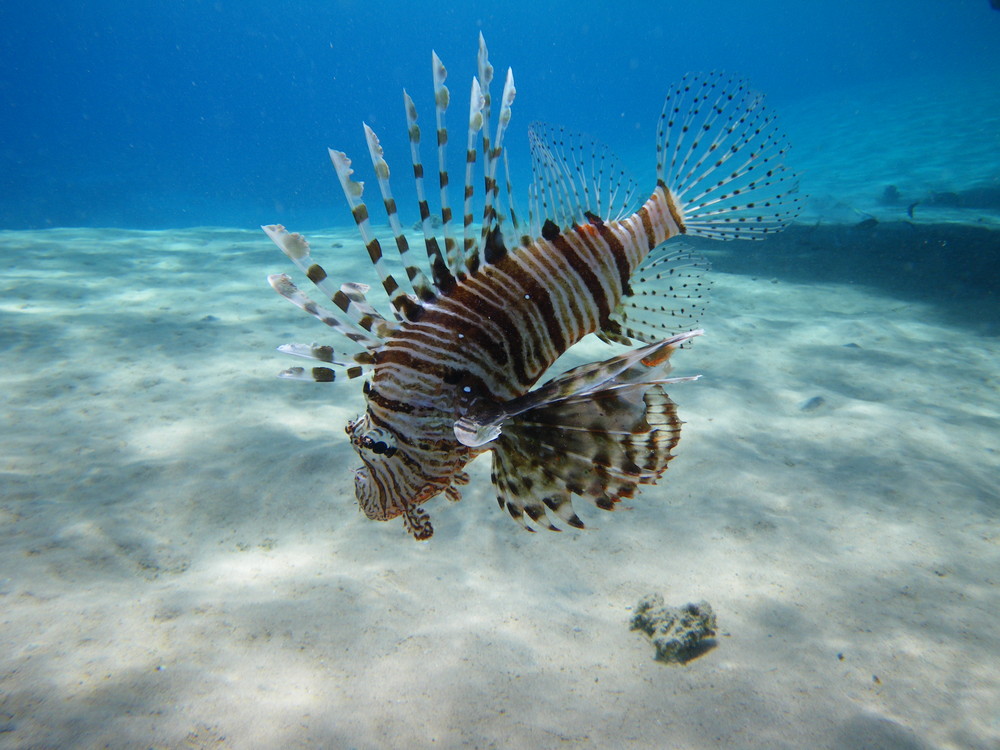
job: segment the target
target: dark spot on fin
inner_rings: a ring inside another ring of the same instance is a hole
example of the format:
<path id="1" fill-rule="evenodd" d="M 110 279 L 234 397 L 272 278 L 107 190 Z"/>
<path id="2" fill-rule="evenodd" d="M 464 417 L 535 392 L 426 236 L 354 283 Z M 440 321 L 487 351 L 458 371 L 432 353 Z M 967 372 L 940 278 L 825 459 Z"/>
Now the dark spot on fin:
<path id="1" fill-rule="evenodd" d="M 542 236 L 545 240 L 552 241 L 556 239 L 561 233 L 559 227 L 550 219 L 547 218 L 542 228 Z"/>
<path id="2" fill-rule="evenodd" d="M 590 224 L 595 226 L 600 227 L 604 225 L 604 221 L 598 216 L 592 212 L 588 210 L 584 214 Z"/>
<path id="3" fill-rule="evenodd" d="M 407 320 L 412 321 L 418 321 L 425 311 L 423 305 L 405 296 L 400 299 L 400 307 Z"/>
<path id="4" fill-rule="evenodd" d="M 432 274 L 435 286 L 443 294 L 447 294 L 455 287 L 456 283 L 455 277 L 451 274 L 440 255 L 431 258 Z"/>
<path id="5" fill-rule="evenodd" d="M 307 271 L 307 276 L 313 283 L 318 284 L 325 280 L 327 277 L 326 271 L 319 264 L 312 264 Z"/>
<path id="6" fill-rule="evenodd" d="M 504 243 L 502 235 L 498 227 L 494 226 L 487 234 L 484 251 L 484 255 L 485 261 L 489 264 L 494 264 L 499 262 L 507 253 L 507 249 Z"/>
<path id="7" fill-rule="evenodd" d="M 314 381 L 319 382 L 334 382 L 335 378 L 335 373 L 332 369 L 324 367 L 314 367 L 311 371 Z"/>

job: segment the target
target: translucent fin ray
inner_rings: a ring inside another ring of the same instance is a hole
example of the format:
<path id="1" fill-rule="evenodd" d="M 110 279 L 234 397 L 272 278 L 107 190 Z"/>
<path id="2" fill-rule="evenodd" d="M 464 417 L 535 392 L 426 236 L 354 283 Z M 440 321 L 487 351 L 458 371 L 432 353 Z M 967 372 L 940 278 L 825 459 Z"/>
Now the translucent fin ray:
<path id="1" fill-rule="evenodd" d="M 364 129 L 371 158 L 383 199 L 385 209 L 398 251 L 414 294 L 423 302 L 434 300 L 436 295 L 432 285 L 418 265 L 410 262 L 409 245 L 400 222 L 396 203 L 391 190 L 390 181 L 390 171 L 379 140 L 375 133 L 368 125 L 364 123 Z"/>
<path id="2" fill-rule="evenodd" d="M 665 339 L 602 362 L 588 364 L 573 369 L 516 399 L 501 404 L 489 403 L 473 403 L 465 415 L 456 422 L 454 429 L 458 441 L 470 447 L 479 447 L 496 439 L 502 432 L 504 424 L 518 416 L 534 409 L 554 405 L 565 399 L 610 390 L 628 390 L 636 383 L 646 385 L 656 382 L 666 382 L 662 377 L 670 371 L 669 359 L 674 350 L 687 341 L 702 334 L 702 330 L 695 330 Z"/>
<path id="3" fill-rule="evenodd" d="M 404 102 L 406 113 L 413 171 L 422 233 L 434 283 L 438 291 L 446 291 L 454 286 L 455 279 L 442 252 L 434 232 L 429 205 L 427 198 L 424 177 L 424 169 L 419 150 L 421 135 L 416 107 L 408 93 L 404 90 Z"/>
<path id="4" fill-rule="evenodd" d="M 386 267 L 382 255 L 381 245 L 372 232 L 367 206 L 362 200 L 364 184 L 353 180 L 352 175 L 351 161 L 343 152 L 327 149 L 360 233 L 371 261 L 394 308 L 403 319 L 412 320 L 419 318 L 422 311 L 421 303 L 405 292 Z"/>
<path id="5" fill-rule="evenodd" d="M 335 312 L 321 306 L 312 300 L 297 287 L 286 274 L 273 274 L 268 277 L 269 284 L 281 295 L 303 310 L 344 336 L 345 338 L 369 349 L 375 349 L 381 347 L 385 341 L 379 337 L 373 335 L 350 320 L 344 320 L 342 312 Z"/>
<path id="6" fill-rule="evenodd" d="M 446 114 L 450 101 L 450 91 L 444 83 L 447 76 L 446 68 L 436 53 L 432 51 L 432 72 L 434 92 L 440 196 L 440 207 L 442 227 L 445 244 L 445 255 L 448 266 L 452 274 L 458 276 L 461 272 L 459 250 L 452 231 L 452 211 L 449 199 L 449 174 L 447 164 L 447 152 L 448 132 L 446 126 Z"/>
<path id="7" fill-rule="evenodd" d="M 485 100 L 480 83 L 477 79 L 473 78 L 471 87 L 469 121 L 466 154 L 466 165 L 464 187 L 463 222 L 463 265 L 470 271 L 474 271 L 472 256 L 476 249 L 476 240 L 473 235 L 472 226 L 474 220 L 473 211 L 474 183 L 474 169 L 477 157 L 476 139 L 484 124 L 483 109 L 485 105 Z"/>
<path id="8" fill-rule="evenodd" d="M 528 130 L 534 180 L 531 187 L 529 228 L 533 235 L 539 235 L 546 219 L 565 229 L 572 225 L 588 222 L 588 214 L 607 221 L 620 219 L 634 212 L 637 206 L 637 186 L 618 157 L 605 145 L 567 129 L 534 121 Z"/>
<path id="9" fill-rule="evenodd" d="M 599 332 L 605 339 L 628 345 L 632 339 L 648 344 L 697 326 L 710 297 L 711 281 L 707 275 L 710 265 L 706 259 L 687 248 L 671 243 L 658 246 L 647 256 L 633 274 L 630 284 L 631 290 L 624 295 L 619 306 L 609 317 L 617 335 L 609 335 L 609 331 Z"/>
<path id="10" fill-rule="evenodd" d="M 508 68 L 501 100 L 501 108 L 496 132 L 492 140 L 492 146 L 487 149 L 484 144 L 485 180 L 485 196 L 482 227 L 479 246 L 480 255 L 485 258 L 487 242 L 494 227 L 503 224 L 503 213 L 498 209 L 497 200 L 499 191 L 496 177 L 498 165 L 502 153 L 504 136 L 512 114 L 512 106 L 516 93 L 512 70 Z"/>
<path id="11" fill-rule="evenodd" d="M 720 73 L 686 75 L 673 89 L 666 101 L 660 120 L 657 143 L 657 176 L 659 183 L 669 188 L 682 212 L 686 232 L 716 239 L 759 239 L 782 228 L 798 215 L 797 176 L 783 164 L 789 148 L 786 137 L 777 127 L 774 114 L 765 107 L 763 95 L 751 90 L 746 81 Z"/>

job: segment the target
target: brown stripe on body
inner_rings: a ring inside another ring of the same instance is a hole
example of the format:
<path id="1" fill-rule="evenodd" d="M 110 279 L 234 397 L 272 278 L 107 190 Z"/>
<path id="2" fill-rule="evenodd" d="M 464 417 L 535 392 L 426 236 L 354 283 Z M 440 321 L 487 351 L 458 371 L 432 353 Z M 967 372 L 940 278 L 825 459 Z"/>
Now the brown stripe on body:
<path id="1" fill-rule="evenodd" d="M 374 386 L 370 386 L 367 390 L 366 399 L 375 404 L 380 408 L 391 412 L 407 414 L 411 413 L 414 409 L 413 403 L 389 399 L 383 396 Z"/>
<path id="2" fill-rule="evenodd" d="M 620 286 L 624 295 L 631 295 L 632 291 L 629 282 L 632 271 L 625 248 L 620 238 L 611 226 L 602 222 L 598 224 L 592 224 L 613 255 L 619 276 Z M 576 228 L 579 233 L 583 233 L 582 228 Z"/>
<path id="3" fill-rule="evenodd" d="M 547 354 L 551 349 L 551 339 L 547 329 L 548 321 L 544 319 L 537 305 L 531 300 L 524 299 L 524 293 L 531 293 L 520 284 L 528 274 L 520 267 L 513 273 L 502 270 L 498 264 L 507 257 L 505 253 L 492 265 L 485 267 L 483 271 L 475 277 L 473 287 L 481 296 L 488 297 L 501 307 L 512 322 L 511 326 L 500 325 L 511 344 L 511 359 L 515 366 L 511 376 L 516 376 L 520 384 L 527 386 L 534 382 L 552 360 Z M 554 311 L 550 297 L 547 304 Z M 520 328 L 515 328 L 515 321 L 520 324 Z"/>
<path id="4" fill-rule="evenodd" d="M 558 286 L 565 294 L 567 306 L 563 313 L 570 315 L 572 319 L 561 320 L 564 329 L 568 330 L 573 340 L 570 345 L 583 336 L 589 329 L 588 317 L 579 306 L 572 303 L 577 295 L 576 284 L 571 284 L 568 273 L 569 269 L 560 266 L 559 262 L 560 258 L 557 254 L 549 252 L 547 247 L 539 249 L 536 243 L 530 243 L 524 247 L 524 254 L 539 265 L 541 273 L 547 276 L 553 286 Z M 542 239 L 537 242 L 547 242 Z"/>
<path id="5" fill-rule="evenodd" d="M 519 300 L 518 304 L 530 305 L 538 308 L 541 317 L 545 325 L 549 341 L 557 352 L 562 353 L 568 348 L 563 331 L 560 325 L 552 298 L 548 289 L 526 269 L 516 253 L 507 253 L 497 265 L 497 269 L 505 273 L 516 281 L 531 298 L 527 300 Z"/>
<path id="6" fill-rule="evenodd" d="M 655 234 L 650 214 L 648 209 L 644 206 L 637 212 L 641 220 L 642 226 L 645 233 L 648 246 L 651 250 L 656 244 Z"/>
<path id="7" fill-rule="evenodd" d="M 454 361 L 472 360 L 462 349 L 473 348 L 484 355 L 483 369 L 488 375 L 491 371 L 505 373 L 504 380 L 516 379 L 519 384 L 528 380 L 520 356 L 511 356 L 511 352 L 521 352 L 522 338 L 512 319 L 502 307 L 486 299 L 464 284 L 456 286 L 449 296 L 440 299 L 438 305 L 428 308 L 421 323 L 454 332 L 455 338 L 450 344 L 417 327 L 403 326 L 393 338 L 392 343 L 378 354 L 378 360 L 425 371 L 438 367 L 438 377 L 444 378 L 444 365 L 433 365 L 415 358 L 412 352 L 423 350 L 423 337 L 432 338 L 435 345 L 447 349 L 454 347 Z M 482 316 L 504 331 L 505 341 L 499 338 L 477 322 L 477 316 Z M 459 332 L 464 335 L 460 348 L 455 346 Z"/>
<path id="8" fill-rule="evenodd" d="M 642 226 L 641 222 L 633 221 L 619 222 L 618 226 L 627 229 L 635 257 L 633 260 L 633 269 L 637 268 L 642 262 L 655 245 L 650 246 L 650 242 L 654 241 L 649 238 L 646 227 Z"/>
<path id="9" fill-rule="evenodd" d="M 489 353 L 497 369 L 506 370 L 512 367 L 514 371 L 513 375 L 522 383 L 527 381 L 523 363 L 516 355 L 512 360 L 509 352 L 517 353 L 523 350 L 523 342 L 521 334 L 510 314 L 500 305 L 488 299 L 467 284 L 463 284 L 456 287 L 453 294 L 445 301 L 442 307 L 448 307 L 459 318 L 465 322 L 465 326 L 456 326 L 456 320 L 450 316 L 432 322 L 453 326 L 456 332 L 464 333 L 468 345 L 475 345 Z M 479 315 L 491 321 L 503 331 L 507 339 L 507 346 L 502 346 L 476 319 Z M 480 277 L 475 280 L 481 283 L 485 280 Z"/>
<path id="10" fill-rule="evenodd" d="M 560 234 L 551 240 L 552 245 L 559 251 L 576 273 L 583 281 L 593 302 L 598 308 L 599 324 L 606 322 L 611 312 L 608 299 L 601 281 L 587 263 L 585 259 L 581 257 L 576 249 L 569 243 L 564 234 Z"/>
<path id="11" fill-rule="evenodd" d="M 393 365 L 419 372 L 423 375 L 433 378 L 440 379 L 444 373 L 441 366 L 429 363 L 414 356 L 412 349 L 419 348 L 402 345 L 397 345 L 383 349 L 377 355 L 377 366 L 373 382 L 377 384 L 390 370 L 386 365 Z"/>
<path id="12" fill-rule="evenodd" d="M 521 279 L 514 275 L 503 273 L 497 265 L 507 255 L 503 255 L 494 262 L 484 275 L 490 282 L 495 293 L 501 296 L 504 305 L 522 325 L 523 348 L 516 350 L 513 355 L 523 360 L 525 372 L 529 373 L 527 382 L 533 382 L 548 366 L 551 362 L 552 341 L 548 331 L 548 323 L 543 317 L 538 306 L 533 304 L 528 291 L 522 287 Z"/>
<path id="13" fill-rule="evenodd" d="M 496 373 L 505 371 L 509 368 L 497 366 L 498 359 L 509 359 L 511 353 L 499 347 L 504 337 L 491 332 L 488 327 L 482 326 L 482 332 L 473 334 L 463 333 L 464 338 L 456 338 L 448 345 L 441 341 L 440 332 L 436 330 L 413 330 L 414 337 L 422 336 L 427 348 L 420 351 L 424 356 L 433 356 L 439 358 L 443 381 L 450 385 L 475 385 L 478 389 L 484 379 L 496 380 Z"/>
<path id="14" fill-rule="evenodd" d="M 469 339 L 455 340 L 444 340 L 438 330 L 419 325 L 408 327 L 405 337 L 393 339 L 393 350 L 403 348 L 411 358 L 405 365 L 432 379 L 442 380 L 447 383 L 455 384 L 465 376 L 456 376 L 457 368 L 466 373 L 465 364 L 474 364 L 482 371 L 489 372 L 495 369 L 497 357 L 507 356 L 499 352 L 489 352 L 477 347 L 470 347 L 464 343 Z M 495 336 L 490 337 L 487 332 L 487 341 L 498 341 Z M 403 365 L 398 359 L 394 358 L 395 363 Z"/>

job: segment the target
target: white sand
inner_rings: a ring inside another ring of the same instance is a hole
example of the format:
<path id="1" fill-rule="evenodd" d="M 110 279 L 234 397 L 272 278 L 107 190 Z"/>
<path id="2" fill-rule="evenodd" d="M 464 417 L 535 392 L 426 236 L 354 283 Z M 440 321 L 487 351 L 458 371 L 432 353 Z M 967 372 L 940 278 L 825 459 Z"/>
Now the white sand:
<path id="1" fill-rule="evenodd" d="M 476 462 L 462 504 L 430 503 L 436 534 L 429 544 L 410 541 L 399 523 L 369 523 L 353 505 L 352 456 L 342 426 L 363 408 L 357 383 L 300 384 L 272 377 L 290 363 L 272 350 L 280 342 L 322 340 L 326 331 L 267 289 L 264 273 L 291 269 L 262 233 L 216 230 L 165 232 L 58 230 L 0 234 L 2 459 L 0 515 L 0 747 L 284 748 L 353 747 L 990 748 L 1000 744 L 1000 534 L 997 529 L 998 348 L 995 340 L 942 320 L 936 308 L 852 285 L 799 285 L 777 278 L 718 274 L 703 341 L 676 356 L 677 374 L 704 373 L 703 380 L 672 389 L 687 427 L 662 485 L 644 491 L 630 510 L 611 515 L 577 503 L 591 530 L 558 534 L 523 532 L 495 506 L 486 462 Z M 651 591 L 675 605 L 705 599 L 715 607 L 721 629 L 716 648 L 684 667 L 655 663 L 651 645 L 627 627 L 632 604 Z M 332 241 L 355 242 L 347 233 L 313 237 L 319 257 L 339 258 Z M 371 279 L 359 251 L 344 279 Z M 813 411 L 799 408 L 814 395 L 825 401 Z M 598 343 L 580 356 L 608 356 Z"/>

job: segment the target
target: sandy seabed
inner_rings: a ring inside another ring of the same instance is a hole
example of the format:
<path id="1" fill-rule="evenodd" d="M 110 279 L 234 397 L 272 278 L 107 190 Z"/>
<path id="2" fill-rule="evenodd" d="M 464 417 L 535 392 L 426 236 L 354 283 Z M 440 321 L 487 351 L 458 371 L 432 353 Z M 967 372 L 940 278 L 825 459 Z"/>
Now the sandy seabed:
<path id="1" fill-rule="evenodd" d="M 273 347 L 287 341 L 325 340 L 326 330 L 269 291 L 263 277 L 290 266 L 261 233 L 199 228 L 185 231 L 56 230 L 0 233 L 0 405 L 0 747 L 310 748 L 447 747 L 893 748 L 996 748 L 1000 742 L 1000 494 L 997 489 L 1000 349 L 987 311 L 974 314 L 871 285 L 808 281 L 774 267 L 755 275 L 717 271 L 703 339 L 675 355 L 676 373 L 705 375 L 671 390 L 687 425 L 668 474 L 620 513 L 604 513 L 577 501 L 588 531 L 527 534 L 496 508 L 486 458 L 473 463 L 463 502 L 428 504 L 437 532 L 429 543 L 412 542 L 397 523 L 369 523 L 352 500 L 354 457 L 342 428 L 364 408 L 357 381 L 326 385 L 286 382 L 273 375 L 289 364 Z M 628 627 L 631 606 L 654 591 L 674 605 L 706 599 L 716 609 L 720 628 L 715 648 L 682 667 L 655 662 L 651 645 Z M 314 235 L 315 253 L 347 280 L 372 280 L 352 231 Z M 579 359 L 609 356 L 600 342 L 584 342 Z"/>

